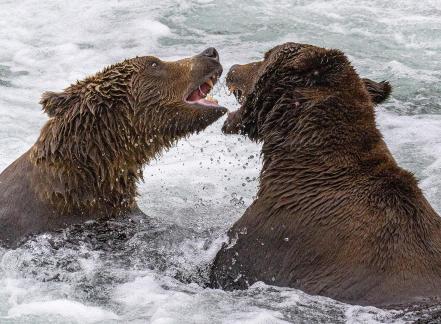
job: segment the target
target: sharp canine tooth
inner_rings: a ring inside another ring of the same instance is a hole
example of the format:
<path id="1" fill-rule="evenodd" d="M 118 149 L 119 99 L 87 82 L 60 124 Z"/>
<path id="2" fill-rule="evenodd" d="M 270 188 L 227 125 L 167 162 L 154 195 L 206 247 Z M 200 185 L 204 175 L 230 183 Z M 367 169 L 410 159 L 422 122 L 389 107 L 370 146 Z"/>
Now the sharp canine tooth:
<path id="1" fill-rule="evenodd" d="M 210 101 L 215 102 L 217 105 L 218 102 L 219 101 L 212 96 L 211 95 L 207 95 L 206 99 Z"/>
<path id="2" fill-rule="evenodd" d="M 206 83 L 211 87 L 209 88 L 213 88 L 214 85 L 212 80 L 210 78 Z"/>

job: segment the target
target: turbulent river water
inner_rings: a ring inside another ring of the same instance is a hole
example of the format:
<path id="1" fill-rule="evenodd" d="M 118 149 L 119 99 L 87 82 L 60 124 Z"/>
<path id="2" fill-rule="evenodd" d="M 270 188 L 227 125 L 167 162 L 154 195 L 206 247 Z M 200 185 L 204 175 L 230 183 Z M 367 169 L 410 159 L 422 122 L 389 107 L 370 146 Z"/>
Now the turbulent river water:
<path id="1" fill-rule="evenodd" d="M 195 54 L 211 45 L 219 50 L 225 71 L 233 64 L 258 59 L 272 46 L 288 41 L 302 42 L 344 50 L 361 75 L 377 80 L 388 80 L 395 86 L 392 98 L 378 109 L 377 119 L 386 141 L 400 165 L 415 173 L 429 201 L 441 213 L 441 0 L 348 0 L 176 1 L 56 1 L 0 0 L 0 172 L 32 145 L 47 117 L 41 112 L 38 102 L 42 91 L 59 90 L 107 65 L 129 57 L 151 54 L 170 60 Z M 0 249 L 0 323 L 310 323 L 403 323 L 433 316 L 427 312 L 404 312 L 349 305 L 326 298 L 307 295 L 297 290 L 256 283 L 247 291 L 228 292 L 204 288 L 209 264 L 225 239 L 225 231 L 240 217 L 255 195 L 260 165 L 259 146 L 242 137 L 221 135 L 222 119 L 202 133 L 180 142 L 144 170 L 145 182 L 140 184 L 139 206 L 150 218 L 140 222 L 117 221 L 104 224 L 88 223 L 55 233 L 39 235 L 17 249 Z M 214 92 L 220 103 L 233 110 L 238 107 L 233 97 L 228 96 L 222 79 Z"/>

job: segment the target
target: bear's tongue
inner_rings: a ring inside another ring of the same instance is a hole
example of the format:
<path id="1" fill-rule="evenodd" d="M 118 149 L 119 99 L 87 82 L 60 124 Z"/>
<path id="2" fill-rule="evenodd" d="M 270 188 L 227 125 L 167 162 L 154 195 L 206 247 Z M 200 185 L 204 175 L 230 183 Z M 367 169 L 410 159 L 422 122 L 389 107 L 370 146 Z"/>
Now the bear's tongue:
<path id="1" fill-rule="evenodd" d="M 199 104 L 207 105 L 212 106 L 217 106 L 217 100 L 216 102 L 214 98 L 208 97 L 206 100 L 207 95 L 210 91 L 212 86 L 208 85 L 210 84 L 204 83 L 195 90 L 187 97 L 186 101 L 191 102 L 195 102 Z"/>

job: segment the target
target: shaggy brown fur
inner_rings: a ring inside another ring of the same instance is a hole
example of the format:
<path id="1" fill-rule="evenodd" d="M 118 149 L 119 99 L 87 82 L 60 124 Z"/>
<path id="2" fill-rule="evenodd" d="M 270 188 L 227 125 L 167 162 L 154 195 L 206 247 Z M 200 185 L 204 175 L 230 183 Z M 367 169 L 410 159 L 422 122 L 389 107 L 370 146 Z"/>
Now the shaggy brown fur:
<path id="1" fill-rule="evenodd" d="M 391 155 L 376 126 L 373 104 L 382 101 L 369 95 L 366 85 L 359 77 L 342 52 L 293 43 L 288 43 L 276 47 L 267 53 L 257 72 L 257 76 L 245 97 L 238 116 L 241 132 L 256 141 L 262 142 L 263 165 L 257 198 L 229 231 L 230 242 L 223 247 L 214 260 L 211 277 L 212 285 L 226 289 L 238 289 L 245 288 L 257 281 L 301 289 L 308 293 L 327 296 L 346 302 L 364 305 L 388 306 L 427 301 L 441 296 L 441 219 L 423 196 L 413 175 L 399 167 Z"/>
<path id="2" fill-rule="evenodd" d="M 231 67 L 226 79 L 228 87 L 231 93 L 233 93 L 239 103 L 242 103 L 246 96 L 252 92 L 255 83 L 261 71 L 264 67 L 264 61 L 254 62 L 242 65 L 237 64 Z M 385 101 L 390 96 L 392 89 L 391 85 L 387 81 L 377 82 L 364 78 L 362 80 L 368 91 L 373 104 L 379 104 Z M 222 131 L 227 134 L 239 134 L 241 131 L 241 114 L 244 110 L 240 110 L 228 113 L 228 117 L 223 126 Z"/>
<path id="3" fill-rule="evenodd" d="M 50 117 L 34 146 L 11 165 L 0 176 L 0 241 L 7 245 L 14 245 L 27 234 L 50 230 L 89 219 L 113 217 L 139 211 L 136 204 L 136 184 L 142 177 L 142 167 L 162 151 L 169 148 L 179 139 L 192 133 L 202 131 L 226 112 L 225 108 L 185 101 L 188 95 L 208 80 L 215 83 L 222 71 L 217 52 L 214 48 L 210 48 L 194 57 L 172 62 L 164 62 L 155 57 L 136 57 L 111 66 L 93 76 L 77 83 L 59 93 L 47 92 L 43 94 L 41 102 L 43 109 Z"/>

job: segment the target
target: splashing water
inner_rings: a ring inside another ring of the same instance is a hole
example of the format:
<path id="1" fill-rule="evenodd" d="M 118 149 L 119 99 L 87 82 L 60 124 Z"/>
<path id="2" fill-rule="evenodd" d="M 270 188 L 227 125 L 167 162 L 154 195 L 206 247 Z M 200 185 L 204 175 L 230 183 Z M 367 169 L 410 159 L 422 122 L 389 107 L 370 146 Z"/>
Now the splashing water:
<path id="1" fill-rule="evenodd" d="M 162 1 L 155 4 L 139 0 L 127 2 L 98 0 L 93 2 L 5 0 L 1 3 L 0 36 L 2 47 L 0 54 L 0 171 L 32 145 L 46 119 L 37 103 L 43 91 L 61 89 L 108 64 L 133 56 L 152 54 L 167 60 L 192 55 L 212 45 L 219 50 L 225 71 L 233 64 L 259 59 L 266 50 L 287 40 L 341 49 L 347 54 L 361 75 L 378 81 L 386 79 L 394 85 L 393 97 L 377 111 L 378 123 L 391 150 L 401 165 L 416 174 L 426 195 L 437 211 L 441 212 L 440 190 L 441 186 L 441 90 L 441 3 L 437 0 L 360 0 L 234 1 Z M 183 141 L 144 170 L 145 182 L 140 185 L 139 205 L 149 219 L 129 219 L 103 223 L 90 222 L 55 233 L 39 235 L 16 250 L 0 249 L 0 323 L 312 323 L 403 323 L 434 315 L 423 311 L 406 313 L 343 304 L 327 298 L 310 296 L 297 290 L 258 283 L 245 291 L 227 292 L 206 288 L 208 266 L 225 239 L 225 232 L 242 214 L 256 193 L 259 168 L 259 146 L 242 137 L 221 135 L 219 121 L 203 133 Z M 238 106 L 233 97 L 228 97 L 221 81 L 214 91 L 220 102 L 233 110 Z"/>

